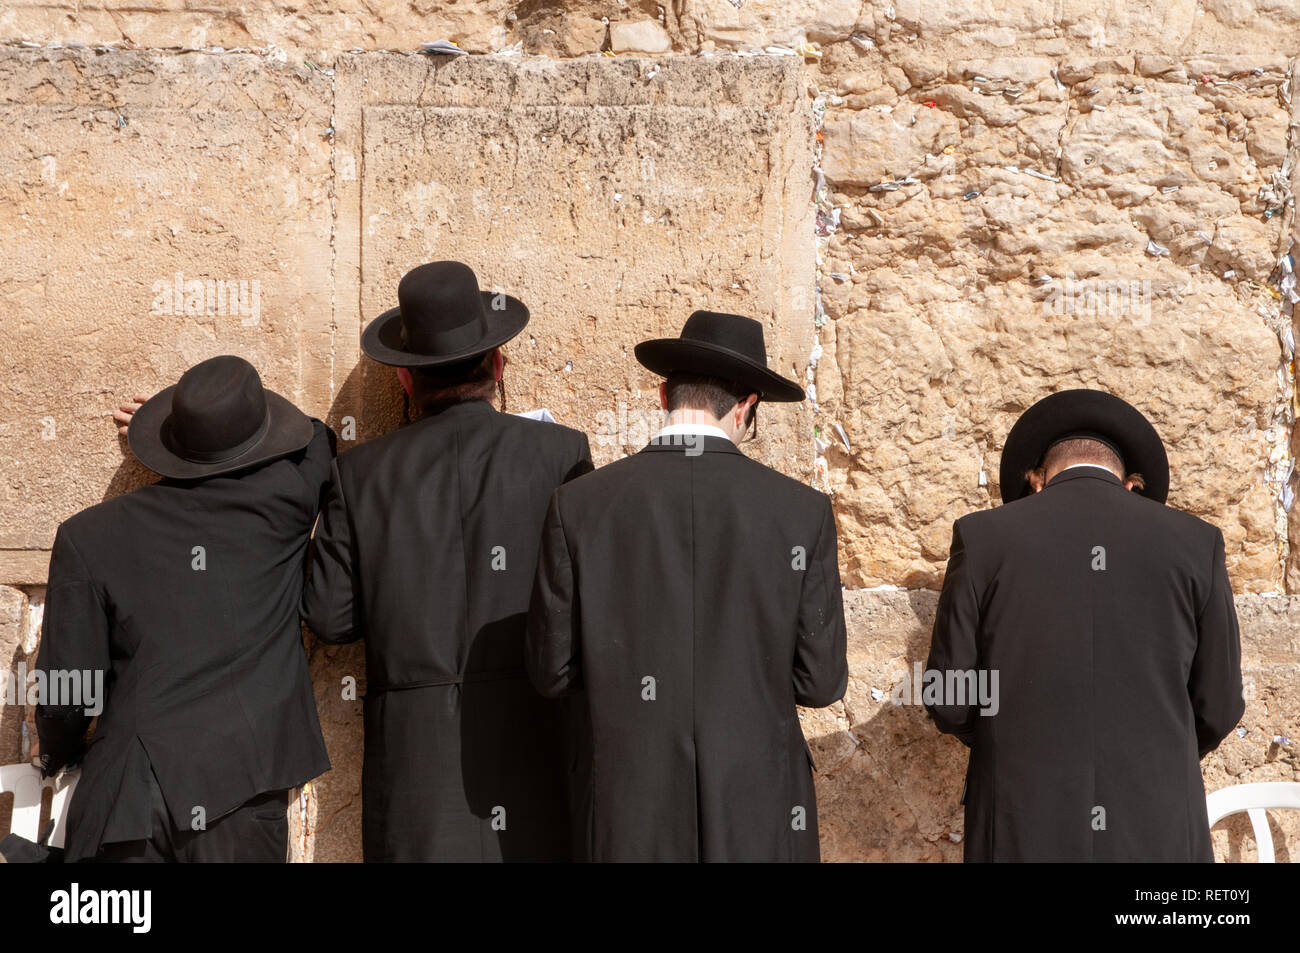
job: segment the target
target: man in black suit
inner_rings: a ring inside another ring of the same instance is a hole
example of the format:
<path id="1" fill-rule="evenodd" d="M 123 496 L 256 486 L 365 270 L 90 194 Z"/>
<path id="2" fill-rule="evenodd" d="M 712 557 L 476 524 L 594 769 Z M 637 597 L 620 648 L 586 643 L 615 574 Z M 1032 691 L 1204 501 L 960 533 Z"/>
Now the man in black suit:
<path id="1" fill-rule="evenodd" d="M 641 451 L 558 489 L 550 503 L 530 613 L 527 665 L 535 686 L 549 698 L 580 690 L 591 728 L 574 770 L 575 826 L 581 857 L 598 861 L 815 861 L 820 858 L 812 761 L 795 705 L 826 706 L 841 698 L 847 685 L 846 645 L 834 519 L 828 497 L 746 457 L 736 445 L 748 430 L 759 399 L 796 402 L 805 396 L 798 384 L 767 370 L 761 324 L 744 316 L 698 311 L 688 319 L 680 338 L 644 342 L 635 348 L 638 361 L 666 379 L 659 392 L 670 423 Z"/>
<path id="2" fill-rule="evenodd" d="M 545 507 L 556 486 L 592 468 L 587 438 L 571 428 L 497 412 L 491 401 L 505 364 L 499 348 L 524 328 L 529 311 L 513 297 L 480 291 L 473 271 L 458 262 L 438 262 L 414 268 L 398 285 L 399 305 L 373 321 L 362 335 L 363 350 L 380 363 L 394 366 L 422 415 L 415 423 L 340 455 L 315 541 L 313 569 L 303 598 L 303 616 L 319 639 L 335 643 L 366 639 L 365 751 L 363 769 L 363 851 L 366 861 L 444 861 L 561 860 L 569 858 L 564 708 L 533 693 L 523 670 L 523 632 Z"/>
<path id="3" fill-rule="evenodd" d="M 36 714 L 43 770 L 48 775 L 81 760 L 81 776 L 70 806 L 66 847 L 67 861 L 285 861 L 287 849 L 287 791 L 329 770 L 303 651 L 298 615 L 306 548 L 333 457 L 333 434 L 278 395 L 263 389 L 255 369 L 240 357 L 226 356 L 203 361 L 135 411 L 127 434 L 135 456 L 164 480 L 91 507 L 61 524 L 53 547 L 38 664 L 49 685 L 102 681 L 105 697 L 88 707 L 85 697 L 45 697 Z M 87 725 L 102 704 L 93 738 L 85 745 Z"/>
<path id="4" fill-rule="evenodd" d="M 1137 409 L 1103 391 L 1075 390 L 1055 393 L 1028 409 L 1009 433 L 1001 462 L 1002 507 L 957 519 L 925 676 L 935 690 L 925 701 L 937 725 L 970 747 L 965 796 L 965 860 L 970 861 L 1212 861 L 1200 761 L 1233 729 L 1244 711 L 1237 623 L 1220 530 L 1164 504 L 1169 484 L 1168 460 L 1156 431 Z"/>

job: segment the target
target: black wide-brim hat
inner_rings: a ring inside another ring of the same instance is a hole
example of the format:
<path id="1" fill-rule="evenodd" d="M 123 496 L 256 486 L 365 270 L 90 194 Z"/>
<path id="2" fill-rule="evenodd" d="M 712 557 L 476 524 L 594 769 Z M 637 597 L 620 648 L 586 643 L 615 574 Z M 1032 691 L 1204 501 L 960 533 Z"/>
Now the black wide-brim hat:
<path id="1" fill-rule="evenodd" d="M 396 367 L 427 368 L 464 362 L 483 355 L 506 343 L 522 331 L 529 319 L 529 311 L 521 301 L 509 295 L 480 290 L 476 276 L 468 266 L 460 262 L 442 261 L 421 265 L 404 275 L 398 286 L 399 305 L 381 314 L 364 329 L 361 339 L 362 351 L 377 362 Z"/>
<path id="2" fill-rule="evenodd" d="M 1166 450 L 1155 428 L 1140 411 L 1120 398 L 1103 391 L 1088 389 L 1074 389 L 1051 394 L 1033 405 L 1021 415 L 1007 436 L 1000 463 L 1000 489 L 1003 502 L 1008 503 L 1031 494 L 1032 488 L 1024 474 L 1040 465 L 1046 452 L 1054 443 L 1073 437 L 1097 439 L 1111 446 L 1121 457 L 1126 473 L 1141 473 L 1146 486 L 1137 493 L 1161 503 L 1166 502 L 1169 486 L 1169 466 Z"/>
<path id="3" fill-rule="evenodd" d="M 244 359 L 234 356 L 221 356 L 204 361 L 185 372 L 179 382 L 150 397 L 132 416 L 127 435 L 131 451 L 146 468 L 167 478 L 198 479 L 233 473 L 295 453 L 309 445 L 313 435 L 312 420 L 286 398 L 263 388 L 256 370 Z"/>
<path id="4" fill-rule="evenodd" d="M 648 340 L 635 345 L 634 353 L 639 363 L 656 374 L 665 377 L 678 373 L 706 375 L 737 383 L 749 388 L 764 401 L 789 402 L 803 401 L 805 390 L 795 381 L 785 378 L 767 367 L 761 322 L 746 316 L 697 309 L 687 320 L 679 337 Z"/>

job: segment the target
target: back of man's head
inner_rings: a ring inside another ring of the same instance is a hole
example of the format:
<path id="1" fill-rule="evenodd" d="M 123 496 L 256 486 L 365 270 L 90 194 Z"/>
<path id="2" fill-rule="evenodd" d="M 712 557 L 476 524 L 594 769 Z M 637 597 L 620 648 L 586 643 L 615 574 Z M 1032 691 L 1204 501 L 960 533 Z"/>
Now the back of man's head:
<path id="1" fill-rule="evenodd" d="M 679 410 L 702 410 L 721 420 L 738 404 L 753 392 L 752 388 L 712 376 L 697 374 L 675 373 L 667 377 L 665 383 L 665 400 L 667 413 Z M 744 425 L 746 430 L 754 420 L 758 401 L 754 401 L 748 412 Z"/>
<path id="2" fill-rule="evenodd" d="M 473 358 L 468 361 L 436 367 L 411 369 L 411 398 L 413 403 L 423 413 L 435 407 L 476 400 L 491 400 L 497 388 L 494 371 L 494 350 L 482 356 Z"/>
<path id="3" fill-rule="evenodd" d="M 1036 490 L 1041 489 L 1053 476 L 1069 467 L 1081 464 L 1088 464 L 1106 468 L 1126 483 L 1129 489 L 1142 490 L 1146 485 L 1141 473 L 1125 474 L 1122 458 L 1110 447 L 1101 441 L 1085 437 L 1073 437 L 1058 442 L 1048 449 L 1038 467 L 1027 472 L 1026 477 Z"/>

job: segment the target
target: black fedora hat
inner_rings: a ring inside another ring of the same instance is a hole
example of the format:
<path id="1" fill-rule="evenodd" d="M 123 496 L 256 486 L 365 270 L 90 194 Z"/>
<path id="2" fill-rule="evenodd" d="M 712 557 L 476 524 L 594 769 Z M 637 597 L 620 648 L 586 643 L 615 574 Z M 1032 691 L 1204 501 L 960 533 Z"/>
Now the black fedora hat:
<path id="1" fill-rule="evenodd" d="M 149 469 L 167 478 L 194 479 L 230 473 L 291 454 L 307 446 L 313 435 L 312 421 L 288 400 L 264 388 L 256 369 L 241 357 L 226 355 L 205 360 L 186 371 L 176 383 L 147 400 L 133 416 L 128 429 L 128 443 L 136 458 Z"/>
<path id="2" fill-rule="evenodd" d="M 1139 491 L 1142 495 L 1164 504 L 1169 490 L 1169 467 L 1166 451 L 1155 428 L 1140 411 L 1120 398 L 1103 391 L 1088 389 L 1074 389 L 1054 393 L 1038 401 L 1021 415 L 1007 436 L 1000 463 L 1000 489 L 1003 502 L 1008 503 L 1030 494 L 1033 489 L 1023 474 L 1040 465 L 1046 452 L 1053 444 L 1072 437 L 1084 437 L 1098 440 L 1110 446 L 1120 457 L 1127 473 L 1141 473 L 1146 487 Z"/>
<path id="3" fill-rule="evenodd" d="M 761 322 L 749 317 L 697 309 L 687 320 L 678 338 L 654 339 L 636 344 L 634 351 L 636 358 L 644 367 L 661 376 L 679 373 L 708 375 L 750 387 L 763 400 L 781 402 L 802 401 L 805 397 L 804 390 L 799 384 L 768 369 Z"/>
<path id="4" fill-rule="evenodd" d="M 516 297 L 480 290 L 477 279 L 468 265 L 450 260 L 422 264 L 403 276 L 398 287 L 398 306 L 379 316 L 366 327 L 361 337 L 362 350 L 371 358 L 386 365 L 402 367 L 430 367 L 458 363 L 489 352 L 517 335 L 527 324 L 530 312 Z"/>

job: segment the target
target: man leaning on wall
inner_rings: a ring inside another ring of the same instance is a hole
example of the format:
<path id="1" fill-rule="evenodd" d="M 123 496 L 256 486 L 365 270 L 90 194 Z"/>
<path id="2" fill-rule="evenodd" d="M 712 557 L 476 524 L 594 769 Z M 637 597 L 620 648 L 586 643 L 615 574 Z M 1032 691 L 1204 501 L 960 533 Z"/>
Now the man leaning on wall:
<path id="1" fill-rule="evenodd" d="M 369 358 L 394 367 L 420 413 L 416 422 L 340 455 L 315 540 L 312 572 L 303 599 L 303 618 L 325 642 L 366 641 L 365 747 L 362 784 L 363 854 L 365 861 L 445 861 L 566 860 L 571 856 L 567 808 L 565 706 L 539 697 L 527 682 L 522 661 L 525 618 L 547 500 L 558 485 L 592 469 L 587 437 L 571 428 L 500 412 L 493 404 L 505 373 L 502 346 L 524 330 L 529 310 L 515 297 L 481 290 L 471 268 L 446 260 L 416 267 L 398 283 L 398 306 L 375 319 L 363 332 L 362 347 Z"/>
<path id="2" fill-rule="evenodd" d="M 65 859 L 134 862 L 285 861 L 288 847 L 287 791 L 329 770 L 303 650 L 298 612 L 307 542 L 330 471 L 335 439 L 326 427 L 262 385 L 256 370 L 241 357 L 223 356 L 201 362 L 156 396 L 118 412 L 136 458 L 164 479 L 86 509 L 62 523 L 54 541 L 37 668 L 53 686 L 61 673 L 80 672 L 103 690 L 98 698 L 44 697 L 36 712 L 41 764 L 47 776 L 80 761 L 82 772 L 69 809 Z M 99 720 L 87 745 L 87 725 L 96 713 Z"/>

